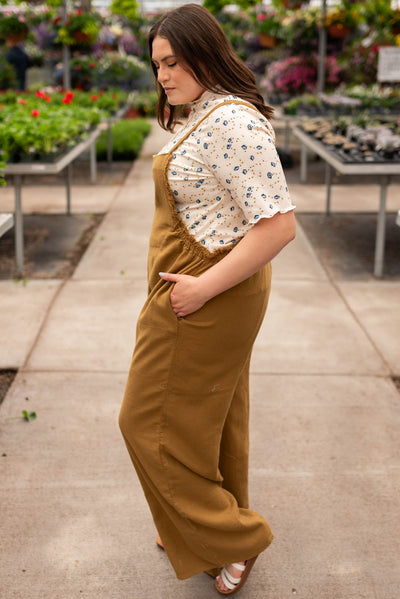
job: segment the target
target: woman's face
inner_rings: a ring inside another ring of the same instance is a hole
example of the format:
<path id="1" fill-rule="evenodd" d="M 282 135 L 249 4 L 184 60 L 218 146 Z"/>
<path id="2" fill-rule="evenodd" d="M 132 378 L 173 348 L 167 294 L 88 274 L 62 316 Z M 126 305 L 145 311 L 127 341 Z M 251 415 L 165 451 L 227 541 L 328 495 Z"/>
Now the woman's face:
<path id="1" fill-rule="evenodd" d="M 152 48 L 152 60 L 157 70 L 157 77 L 158 81 L 164 89 L 170 105 L 182 105 L 194 101 L 200 97 L 205 90 L 194 78 L 188 71 L 184 69 L 185 65 L 175 56 L 168 40 L 160 36 L 156 36 L 153 41 Z"/>

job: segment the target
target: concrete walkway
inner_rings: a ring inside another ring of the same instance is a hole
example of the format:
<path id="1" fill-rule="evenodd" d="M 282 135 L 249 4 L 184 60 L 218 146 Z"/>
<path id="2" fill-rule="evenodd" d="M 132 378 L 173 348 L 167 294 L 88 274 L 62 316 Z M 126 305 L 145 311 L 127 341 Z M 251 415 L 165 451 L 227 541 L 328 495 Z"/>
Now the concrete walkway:
<path id="1" fill-rule="evenodd" d="M 177 581 L 164 553 L 156 548 L 153 522 L 116 425 L 134 341 L 135 322 L 146 293 L 146 251 L 153 209 L 151 158 L 167 135 L 156 126 L 122 187 L 79 186 L 73 189 L 73 210 L 85 211 L 98 200 L 108 213 L 71 280 L 32 280 L 26 284 L 0 281 L 0 368 L 19 368 L 18 374 L 0 409 L 0 534 L 2 549 L 0 568 L 0 595 L 2 599 L 190 599 L 218 597 L 208 576 L 200 575 L 183 582 Z M 400 375 L 400 281 L 340 281 L 329 277 L 300 227 L 295 242 L 274 261 L 274 282 L 269 311 L 255 346 L 251 375 L 252 397 L 251 505 L 266 516 L 277 538 L 260 560 L 241 595 L 250 599 L 398 599 L 400 584 L 400 470 L 400 395 L 390 377 Z M 299 210 L 323 210 L 324 186 L 294 185 L 291 191 Z M 365 210 L 363 186 L 341 187 L 339 200 L 348 209 Z M 26 211 L 38 202 L 54 211 L 47 189 L 24 192 Z M 29 424 L 21 419 L 21 410 L 36 411 L 37 419 Z M 390 194 L 392 209 L 400 209 L 399 186 Z M 10 190 L 0 190 L 0 203 L 9 199 Z"/>

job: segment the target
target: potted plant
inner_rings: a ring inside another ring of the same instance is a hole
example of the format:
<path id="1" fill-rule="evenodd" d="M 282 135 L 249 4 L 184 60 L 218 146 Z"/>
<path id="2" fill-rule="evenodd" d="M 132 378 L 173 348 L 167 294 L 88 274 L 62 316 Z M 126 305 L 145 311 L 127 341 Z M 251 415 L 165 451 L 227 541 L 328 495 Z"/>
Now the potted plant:
<path id="1" fill-rule="evenodd" d="M 331 38 L 339 39 L 347 37 L 357 26 L 361 19 L 360 15 L 358 14 L 357 9 L 346 3 L 344 3 L 343 8 L 335 8 L 329 9 L 326 16 L 325 25 L 327 27 L 328 33 Z"/>
<path id="2" fill-rule="evenodd" d="M 280 40 L 281 30 L 281 22 L 277 12 L 269 10 L 270 11 L 263 11 L 256 14 L 256 29 L 259 41 L 261 47 L 266 48 L 272 48 L 276 46 Z"/>
<path id="3" fill-rule="evenodd" d="M 13 42 L 19 42 L 26 38 L 28 31 L 28 27 L 23 16 L 14 13 L 0 17 L 0 37 Z"/>
<path id="4" fill-rule="evenodd" d="M 71 46 L 84 44 L 85 45 L 90 45 L 95 43 L 98 37 L 100 30 L 99 20 L 97 15 L 91 12 L 83 12 L 82 10 L 78 10 L 74 13 L 69 15 L 65 23 L 58 21 L 59 28 L 58 33 L 57 42 Z"/>

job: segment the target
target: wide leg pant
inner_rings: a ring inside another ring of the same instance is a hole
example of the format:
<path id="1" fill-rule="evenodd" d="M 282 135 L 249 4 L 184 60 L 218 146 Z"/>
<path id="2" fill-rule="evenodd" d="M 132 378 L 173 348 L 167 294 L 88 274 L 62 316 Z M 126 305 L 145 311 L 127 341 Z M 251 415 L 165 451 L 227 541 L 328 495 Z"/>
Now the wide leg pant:
<path id="1" fill-rule="evenodd" d="M 248 423 L 249 403 L 248 372 L 251 349 L 265 312 L 269 289 L 270 270 L 269 266 L 246 281 L 211 300 L 200 311 L 179 320 L 171 309 L 168 284 L 163 281 L 144 308 L 138 322 L 137 341 L 120 416 L 120 426 L 133 462 L 142 485 L 157 528 L 178 578 L 184 578 L 259 554 L 272 542 L 272 534 L 265 520 L 257 513 L 248 509 L 247 479 L 248 467 Z"/>

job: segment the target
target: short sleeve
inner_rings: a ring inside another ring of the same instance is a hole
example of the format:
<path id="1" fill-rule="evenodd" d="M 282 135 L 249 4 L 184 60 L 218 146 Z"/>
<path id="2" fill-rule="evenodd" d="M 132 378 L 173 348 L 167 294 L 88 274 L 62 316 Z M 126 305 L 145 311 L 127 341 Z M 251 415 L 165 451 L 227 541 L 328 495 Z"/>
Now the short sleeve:
<path id="1" fill-rule="evenodd" d="M 231 197 L 233 202 L 241 208 L 249 224 L 255 224 L 260 218 L 269 218 L 279 212 L 284 213 L 293 209 L 285 177 L 275 145 L 272 127 L 266 119 L 254 109 L 243 105 L 225 103 L 212 113 L 202 124 L 202 132 L 207 141 L 201 148 L 202 158 L 215 177 Z"/>

